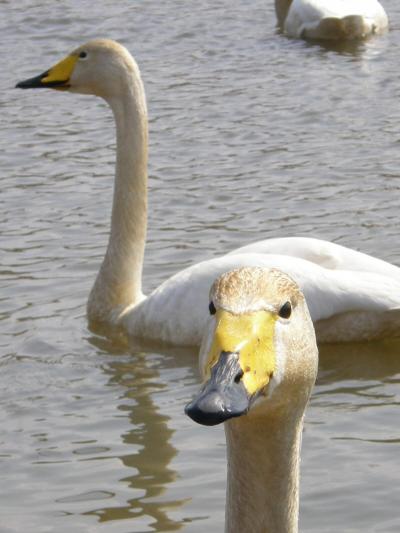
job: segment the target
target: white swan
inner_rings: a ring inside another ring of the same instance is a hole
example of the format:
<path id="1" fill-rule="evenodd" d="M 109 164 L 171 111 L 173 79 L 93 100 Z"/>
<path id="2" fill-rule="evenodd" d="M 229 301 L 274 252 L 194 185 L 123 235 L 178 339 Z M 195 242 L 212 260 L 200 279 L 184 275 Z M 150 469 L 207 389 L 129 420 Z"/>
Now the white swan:
<path id="1" fill-rule="evenodd" d="M 173 344 L 199 345 L 207 318 L 207 291 L 213 280 L 223 272 L 245 265 L 274 266 L 289 273 L 300 285 L 306 296 L 320 341 L 349 341 L 397 334 L 400 321 L 400 269 L 384 262 L 337 245 L 313 239 L 297 238 L 262 241 L 228 255 L 194 265 L 171 277 L 146 298 L 142 293 L 141 280 L 146 231 L 147 189 L 147 113 L 143 86 L 136 63 L 126 49 L 112 40 L 94 40 L 78 48 L 51 69 L 36 77 L 19 83 L 16 87 L 25 88 L 45 87 L 100 96 L 106 100 L 114 113 L 117 135 L 117 151 L 115 183 L 110 235 L 106 254 L 88 300 L 87 310 L 89 321 L 120 326 L 132 336 Z"/>
<path id="2" fill-rule="evenodd" d="M 275 0 L 275 8 L 279 25 L 288 36 L 297 38 L 329 40 L 347 40 L 362 39 L 371 35 L 384 32 L 388 26 L 388 18 L 384 9 L 378 0 Z"/>
<path id="3" fill-rule="evenodd" d="M 297 285 L 286 275 L 274 269 L 244 268 L 222 275 L 214 284 L 210 292 L 214 315 L 208 324 L 200 351 L 200 369 L 206 381 L 200 392 L 184 410 L 190 417 L 201 424 L 212 425 L 225 422 L 228 463 L 225 533 L 296 533 L 298 529 L 298 505 L 299 461 L 304 412 L 317 374 L 318 354 L 315 336 L 305 300 Z"/>

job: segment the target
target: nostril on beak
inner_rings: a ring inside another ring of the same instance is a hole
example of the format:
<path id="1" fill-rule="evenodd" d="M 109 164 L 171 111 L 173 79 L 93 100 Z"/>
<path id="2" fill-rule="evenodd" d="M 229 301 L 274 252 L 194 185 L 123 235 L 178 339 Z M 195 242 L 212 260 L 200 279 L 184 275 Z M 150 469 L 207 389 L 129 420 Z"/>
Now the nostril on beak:
<path id="1" fill-rule="evenodd" d="M 234 379 L 234 382 L 238 384 L 241 380 L 244 374 L 243 370 L 241 368 L 238 373 L 236 375 Z"/>

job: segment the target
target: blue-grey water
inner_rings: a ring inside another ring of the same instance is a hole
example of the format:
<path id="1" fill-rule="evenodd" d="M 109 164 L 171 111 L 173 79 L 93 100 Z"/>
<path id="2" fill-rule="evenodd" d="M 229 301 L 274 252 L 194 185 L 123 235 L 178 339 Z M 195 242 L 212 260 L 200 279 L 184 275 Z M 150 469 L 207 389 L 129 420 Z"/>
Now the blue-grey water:
<path id="1" fill-rule="evenodd" d="M 359 249 L 400 265 L 399 219 L 400 195 L 400 7 L 396 0 L 384 0 L 392 24 L 389 34 L 358 45 L 331 49 L 285 38 L 276 32 L 273 0 L 172 0 L 102 1 L 0 1 L 1 58 L 0 209 L 0 321 L 0 532 L 115 533 L 182 531 L 196 533 L 223 532 L 226 466 L 223 427 L 202 428 L 183 416 L 183 407 L 198 386 L 196 353 L 182 350 L 148 354 L 118 338 L 96 335 L 87 328 L 85 302 L 104 252 L 109 224 L 115 146 L 112 113 L 96 98 L 44 91 L 23 92 L 12 89 L 17 81 L 41 73 L 77 45 L 97 36 L 120 40 L 139 62 L 146 89 L 150 116 L 149 225 L 144 281 L 147 292 L 180 268 L 262 238 L 290 235 L 311 235 Z M 318 533 L 400 532 L 400 342 L 322 348 L 319 378 L 307 414 L 303 441 L 300 531 Z"/>

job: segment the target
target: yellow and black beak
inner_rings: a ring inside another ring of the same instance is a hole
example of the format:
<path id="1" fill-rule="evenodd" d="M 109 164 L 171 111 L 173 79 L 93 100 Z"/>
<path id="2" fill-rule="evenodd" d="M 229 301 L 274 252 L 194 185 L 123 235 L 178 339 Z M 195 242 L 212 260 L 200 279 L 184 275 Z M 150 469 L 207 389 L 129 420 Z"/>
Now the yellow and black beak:
<path id="1" fill-rule="evenodd" d="M 206 374 L 210 377 L 196 397 L 186 406 L 185 411 L 187 415 L 197 422 L 204 425 L 215 425 L 231 418 L 240 416 L 247 413 L 252 403 L 265 389 L 274 373 L 276 360 L 274 336 L 277 317 L 275 313 L 263 310 L 246 314 L 236 315 L 224 310 L 218 310 L 216 314 L 216 326 L 213 341 L 207 357 Z"/>
<path id="2" fill-rule="evenodd" d="M 248 411 L 250 404 L 250 397 L 241 379 L 243 372 L 239 363 L 239 354 L 230 352 L 222 352 L 216 365 L 214 365 L 211 371 L 211 377 L 205 384 L 196 397 L 185 407 L 185 413 L 197 423 L 210 426 L 219 424 L 231 418 L 240 416 L 244 414 Z"/>
<path id="3" fill-rule="evenodd" d="M 48 70 L 37 76 L 17 83 L 16 88 L 26 89 L 35 88 L 51 88 L 59 90 L 67 90 L 70 86 L 69 82 L 78 57 L 71 54 Z"/>

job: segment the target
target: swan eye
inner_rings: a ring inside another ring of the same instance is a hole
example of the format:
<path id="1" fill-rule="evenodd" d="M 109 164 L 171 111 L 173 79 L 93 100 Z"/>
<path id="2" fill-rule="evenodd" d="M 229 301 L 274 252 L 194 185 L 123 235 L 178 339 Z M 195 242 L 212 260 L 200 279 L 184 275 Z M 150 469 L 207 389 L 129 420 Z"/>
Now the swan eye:
<path id="1" fill-rule="evenodd" d="M 82 50 L 79 54 L 79 58 L 83 59 L 87 58 L 87 52 L 83 51 Z"/>
<path id="2" fill-rule="evenodd" d="M 280 308 L 279 312 L 279 316 L 282 318 L 288 319 L 291 316 L 292 308 L 290 301 L 288 301 Z"/>
<path id="3" fill-rule="evenodd" d="M 209 305 L 209 311 L 211 315 L 214 315 L 216 313 L 216 309 L 214 303 L 211 301 Z"/>

